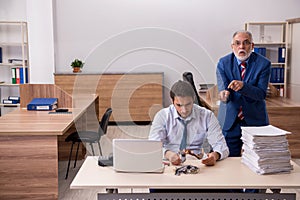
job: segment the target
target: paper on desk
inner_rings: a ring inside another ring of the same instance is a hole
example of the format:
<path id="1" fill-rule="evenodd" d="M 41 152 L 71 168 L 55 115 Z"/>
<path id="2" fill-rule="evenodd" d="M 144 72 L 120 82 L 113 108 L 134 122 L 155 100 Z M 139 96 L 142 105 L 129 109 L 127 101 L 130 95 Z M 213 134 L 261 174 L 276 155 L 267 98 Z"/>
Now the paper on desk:
<path id="1" fill-rule="evenodd" d="M 274 165 L 275 164 L 270 163 L 263 166 L 258 166 L 254 163 L 248 160 L 244 157 L 242 157 L 242 163 L 243 163 L 247 166 L 253 171 L 256 173 L 263 175 L 263 174 L 267 174 L 284 173 L 290 173 L 291 170 L 293 170 L 293 166 L 291 164 L 285 163 L 276 164 L 275 168 Z"/>
<path id="2" fill-rule="evenodd" d="M 292 133 L 291 132 L 275 127 L 271 125 L 267 125 L 267 126 L 247 127 L 241 127 L 242 131 L 246 131 L 247 133 L 252 135 L 255 136 L 277 136 L 284 135 Z"/>
<path id="3" fill-rule="evenodd" d="M 259 174 L 289 173 L 293 168 L 290 162 L 291 156 L 290 152 L 288 148 L 288 141 L 286 137 L 287 131 L 278 128 L 271 125 L 267 126 L 255 127 L 242 127 L 242 135 L 241 140 L 243 141 L 243 145 L 242 162 L 255 172 Z"/>

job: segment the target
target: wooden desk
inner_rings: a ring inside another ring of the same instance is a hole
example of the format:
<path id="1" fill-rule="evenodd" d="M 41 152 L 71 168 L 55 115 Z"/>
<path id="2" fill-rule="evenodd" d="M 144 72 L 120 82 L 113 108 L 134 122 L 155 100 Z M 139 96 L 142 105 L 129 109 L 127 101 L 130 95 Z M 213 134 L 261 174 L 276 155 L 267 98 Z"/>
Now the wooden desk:
<path id="1" fill-rule="evenodd" d="M 270 124 L 283 129 L 293 133 L 287 136 L 292 157 L 295 158 L 300 158 L 300 103 L 294 102 L 287 98 L 279 97 L 271 97 L 266 99 L 267 108 Z M 200 93 L 201 100 L 205 103 L 208 108 L 212 110 L 217 117 L 218 109 L 219 105 L 218 104 L 217 88 L 215 87 L 209 90 L 208 93 Z"/>
<path id="2" fill-rule="evenodd" d="M 253 172 L 245 165 L 241 163 L 241 158 L 233 157 L 220 161 L 213 167 L 209 167 L 202 164 L 197 160 L 187 160 L 187 164 L 192 164 L 198 166 L 201 171 L 197 174 L 183 174 L 179 176 L 174 175 L 175 166 L 166 166 L 164 173 L 119 173 L 114 171 L 112 167 L 101 167 L 97 165 L 97 157 L 87 157 L 85 161 L 70 186 L 71 189 L 96 189 L 104 193 L 106 188 L 118 188 L 119 192 L 145 192 L 145 189 L 152 188 L 175 188 L 187 189 L 194 188 L 194 189 L 247 188 L 300 188 L 300 167 L 292 161 L 294 168 L 290 174 L 262 175 L 259 175 Z"/>
<path id="3" fill-rule="evenodd" d="M 90 110 L 95 111 L 95 105 L 98 105 L 98 96 L 86 96 L 83 98 L 73 99 L 73 108 L 70 108 L 73 114 L 49 114 L 48 111 L 30 111 L 20 108 L 4 116 L 0 117 L 0 150 L 1 154 L 0 159 L 0 199 L 51 199 L 58 199 L 58 136 L 65 134 L 74 123 L 78 121 L 85 125 L 89 115 L 87 114 Z"/>

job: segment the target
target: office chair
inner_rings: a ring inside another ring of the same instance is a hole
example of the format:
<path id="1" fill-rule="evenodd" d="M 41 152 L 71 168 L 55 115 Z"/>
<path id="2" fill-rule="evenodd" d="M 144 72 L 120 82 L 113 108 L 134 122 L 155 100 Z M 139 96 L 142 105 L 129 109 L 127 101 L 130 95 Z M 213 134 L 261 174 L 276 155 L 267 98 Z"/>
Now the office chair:
<path id="1" fill-rule="evenodd" d="M 195 93 L 196 98 L 194 103 L 200 106 L 205 107 L 206 107 L 201 101 L 195 86 L 193 78 L 193 74 L 190 72 L 184 72 L 182 76 L 183 76 L 183 80 L 189 82 L 191 85 Z"/>
<path id="2" fill-rule="evenodd" d="M 79 146 L 81 142 L 85 142 L 90 144 L 92 151 L 93 155 L 95 155 L 93 145 L 93 143 L 98 143 L 98 144 L 100 155 L 102 155 L 102 151 L 99 143 L 101 136 L 102 136 L 107 133 L 107 128 L 109 120 L 110 117 L 112 113 L 112 109 L 108 108 L 103 115 L 101 120 L 99 124 L 98 132 L 92 131 L 83 131 L 77 132 L 77 131 L 70 134 L 65 140 L 65 142 L 72 142 L 71 150 L 70 151 L 68 164 L 65 179 L 69 178 L 68 177 L 69 170 L 71 158 L 72 157 L 73 145 L 78 142 L 76 153 L 74 165 L 75 169 L 76 165 L 78 154 Z"/>

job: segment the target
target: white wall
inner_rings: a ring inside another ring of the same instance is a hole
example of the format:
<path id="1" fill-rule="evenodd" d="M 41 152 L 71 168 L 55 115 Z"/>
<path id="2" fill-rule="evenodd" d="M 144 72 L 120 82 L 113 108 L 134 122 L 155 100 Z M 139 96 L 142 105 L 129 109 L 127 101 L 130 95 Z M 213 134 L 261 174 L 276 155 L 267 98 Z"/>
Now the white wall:
<path id="1" fill-rule="evenodd" d="M 283 1 L 279 0 L 255 0 L 251 1 L 229 0 L 213 0 L 207 1 L 191 0 L 86 0 L 55 0 L 56 32 L 55 48 L 56 54 L 56 72 L 71 72 L 70 63 L 75 58 L 83 59 L 86 63 L 82 72 L 120 72 L 161 71 L 165 72 L 165 86 L 169 87 L 173 82 L 181 78 L 181 74 L 185 71 L 192 71 L 195 77 L 196 84 L 205 82 L 216 83 L 215 76 L 215 69 L 218 59 L 231 51 L 230 47 L 231 37 L 234 31 L 244 28 L 244 23 L 251 21 L 282 21 L 299 16 L 300 1 L 294 0 Z"/>
<path id="2" fill-rule="evenodd" d="M 53 82 L 52 72 L 55 65 L 55 72 L 71 72 L 70 62 L 75 58 L 83 59 L 86 63 L 83 72 L 129 72 L 152 71 L 164 71 L 166 88 L 170 86 L 174 81 L 181 78 L 181 74 L 185 71 L 193 71 L 197 85 L 201 82 L 215 82 L 215 69 L 218 59 L 231 51 L 230 46 L 231 37 L 233 32 L 243 28 L 245 22 L 254 21 L 284 21 L 291 18 L 299 17 L 300 1 L 296 0 L 255 0 L 251 1 L 229 0 L 212 0 L 208 1 L 192 0 L 78 0 L 26 0 L 26 11 L 22 9 L 25 5 L 22 0 L 0 0 L 0 20 L 28 19 L 30 26 L 30 55 L 32 71 L 31 78 L 32 82 Z"/>
<path id="3" fill-rule="evenodd" d="M 54 79 L 53 74 L 55 69 L 54 60 L 54 48 L 53 23 L 53 19 L 52 0 L 27 0 L 27 15 L 29 38 L 29 45 L 30 67 L 30 83 L 54 83 Z"/>
<path id="4" fill-rule="evenodd" d="M 8 21 L 6 20 L 13 21 L 26 21 L 26 1 L 22 0 L 0 0 L 0 20 L 3 21 Z"/>

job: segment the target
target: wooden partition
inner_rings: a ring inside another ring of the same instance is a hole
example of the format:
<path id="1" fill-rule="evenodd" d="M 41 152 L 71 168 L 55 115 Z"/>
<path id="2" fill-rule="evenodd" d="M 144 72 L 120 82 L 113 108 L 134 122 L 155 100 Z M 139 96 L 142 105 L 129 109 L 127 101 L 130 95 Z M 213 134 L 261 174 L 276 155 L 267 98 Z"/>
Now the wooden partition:
<path id="1" fill-rule="evenodd" d="M 274 126 L 278 127 L 291 132 L 292 133 L 287 136 L 289 144 L 289 148 L 291 152 L 293 158 L 300 158 L 300 103 L 294 102 L 287 98 L 279 97 L 275 95 L 271 88 L 271 95 L 266 100 L 267 110 L 269 118 L 270 124 Z M 200 93 L 200 97 L 206 104 L 215 114 L 217 117 L 218 111 L 218 90 L 216 86 L 208 90 L 207 93 Z"/>
<path id="2" fill-rule="evenodd" d="M 33 98 L 58 98 L 58 107 L 62 107 L 71 108 L 72 106 L 72 96 L 57 86 L 52 84 L 23 84 L 21 85 L 20 86 L 20 94 L 21 98 L 20 107 L 24 107 L 25 108 L 30 102 Z"/>
<path id="3" fill-rule="evenodd" d="M 55 84 L 71 95 L 86 94 L 91 94 L 96 93 L 99 97 L 99 118 L 109 106 L 114 110 L 110 121 L 123 122 L 133 121 L 138 122 L 150 122 L 157 111 L 162 108 L 163 100 L 163 73 L 145 73 L 125 74 L 120 73 L 116 74 L 55 74 Z"/>

